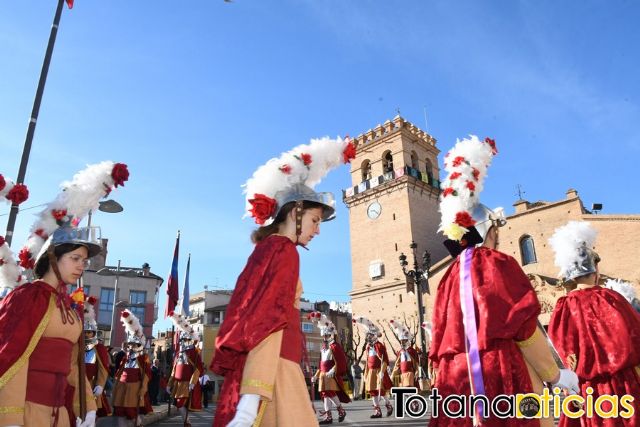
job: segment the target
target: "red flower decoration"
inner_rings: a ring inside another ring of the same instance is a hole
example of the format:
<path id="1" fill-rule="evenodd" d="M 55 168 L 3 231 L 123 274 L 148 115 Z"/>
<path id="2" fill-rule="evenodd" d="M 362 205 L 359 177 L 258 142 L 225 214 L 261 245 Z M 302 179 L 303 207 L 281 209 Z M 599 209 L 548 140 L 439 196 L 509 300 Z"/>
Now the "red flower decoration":
<path id="1" fill-rule="evenodd" d="M 121 314 L 122 317 L 124 318 L 128 318 L 130 314 L 128 311 L 123 311 Z"/>
<path id="2" fill-rule="evenodd" d="M 459 178 L 462 175 L 458 172 L 454 172 L 450 175 L 449 179 L 452 180 Z"/>
<path id="3" fill-rule="evenodd" d="M 459 166 L 464 162 L 466 162 L 465 158 L 461 156 L 458 156 L 453 160 L 452 165 L 455 167 Z"/>
<path id="4" fill-rule="evenodd" d="M 0 246 L 4 245 L 5 242 L 5 238 L 2 236 L 0 236 Z"/>
<path id="5" fill-rule="evenodd" d="M 285 164 L 279 168 L 282 173 L 287 174 L 287 175 L 291 173 L 291 166 L 287 164 Z"/>
<path id="6" fill-rule="evenodd" d="M 346 163 L 350 163 L 350 161 L 356 157 L 356 149 L 355 145 L 351 142 L 349 141 L 343 152 L 343 161 L 346 165 Z"/>
<path id="7" fill-rule="evenodd" d="M 443 193 L 443 197 L 447 197 L 448 195 L 452 195 L 457 196 L 457 192 L 451 187 L 448 187 L 444 189 Z"/>
<path id="8" fill-rule="evenodd" d="M 4 265 L 5 263 L 4 259 L 2 258 L 0 258 L 0 267 Z"/>
<path id="9" fill-rule="evenodd" d="M 23 184 L 16 184 L 7 194 L 5 197 L 13 203 L 13 204 L 18 205 L 22 203 L 27 200 L 29 196 L 29 192 L 27 187 Z"/>
<path id="10" fill-rule="evenodd" d="M 124 182 L 128 181 L 129 173 L 127 165 L 122 163 L 116 163 L 113 168 L 111 173 L 112 179 L 113 177 L 115 187 L 118 187 L 120 185 L 124 186 Z"/>
<path id="11" fill-rule="evenodd" d="M 301 157 L 301 160 L 306 167 L 312 163 L 312 157 L 310 154 L 306 153 L 302 153 L 300 157 Z"/>
<path id="12" fill-rule="evenodd" d="M 260 225 L 264 224 L 266 220 L 270 218 L 275 212 L 277 204 L 276 200 L 269 197 L 263 194 L 256 193 L 253 199 L 250 199 L 249 202 L 252 206 L 250 211 L 251 216 L 255 218 L 255 222 Z"/>
<path id="13" fill-rule="evenodd" d="M 455 222 L 459 225 L 466 228 L 473 226 L 476 223 L 470 215 L 466 212 L 458 212 L 456 215 Z"/>
<path id="14" fill-rule="evenodd" d="M 46 234 L 42 228 L 40 228 L 36 230 L 35 229 L 34 234 L 40 237 L 44 240 L 46 241 L 48 239 L 48 235 Z"/>
<path id="15" fill-rule="evenodd" d="M 92 305 L 94 305 L 98 302 L 97 301 L 96 297 L 92 296 L 89 296 L 87 300 L 88 303 Z"/>
<path id="16" fill-rule="evenodd" d="M 466 185 L 469 190 L 474 191 L 475 189 L 475 184 L 473 182 L 469 181 L 468 180 Z"/>
<path id="17" fill-rule="evenodd" d="M 479 176 L 480 172 L 475 168 L 473 168 L 472 174 L 475 180 L 477 181 L 479 180 Z"/>
<path id="18" fill-rule="evenodd" d="M 495 156 L 498 152 L 495 141 L 496 140 L 486 137 L 484 141 L 486 143 L 490 145 L 492 149 L 492 152 Z"/>
<path id="19" fill-rule="evenodd" d="M 19 265 L 26 269 L 33 269 L 35 264 L 35 260 L 32 259 L 32 256 L 28 248 L 24 247 L 26 248 L 21 249 L 18 256 L 19 260 Z"/>
<path id="20" fill-rule="evenodd" d="M 0 174 L 0 191 L 1 191 L 5 188 L 6 184 L 6 182 L 2 174 Z"/>
<path id="21" fill-rule="evenodd" d="M 65 209 L 57 210 L 55 209 L 51 211 L 52 216 L 58 221 L 61 221 L 67 214 L 67 210 Z"/>

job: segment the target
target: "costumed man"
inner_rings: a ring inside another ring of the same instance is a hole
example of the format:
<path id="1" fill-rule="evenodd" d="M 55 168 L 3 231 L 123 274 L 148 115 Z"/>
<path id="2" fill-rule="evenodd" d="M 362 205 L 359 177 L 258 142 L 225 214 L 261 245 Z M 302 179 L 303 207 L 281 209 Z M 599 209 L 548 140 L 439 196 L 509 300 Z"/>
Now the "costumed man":
<path id="1" fill-rule="evenodd" d="M 334 324 L 329 320 L 325 314 L 318 312 L 309 313 L 309 319 L 315 322 L 320 330 L 320 334 L 323 339 L 320 364 L 319 368 L 312 378 L 313 383 L 318 382 L 318 389 L 323 400 L 325 412 L 324 411 L 325 418 L 318 423 L 321 425 L 333 423 L 331 408 L 332 405 L 336 407 L 338 414 L 338 421 L 342 422 L 346 416 L 346 412 L 341 403 L 349 403 L 352 401 L 344 390 L 343 377 L 346 373 L 347 367 L 347 359 L 343 348 L 335 339 L 336 328 Z"/>
<path id="2" fill-rule="evenodd" d="M 196 334 L 189 322 L 179 313 L 171 312 L 170 318 L 176 327 L 180 340 L 179 349 L 173 363 L 171 375 L 168 382 L 167 391 L 175 400 L 175 404 L 179 411 L 183 419 L 184 427 L 190 427 L 189 416 L 189 411 L 202 411 L 202 392 L 199 380 L 204 371 L 204 367 L 201 360 L 200 354 L 195 345 L 197 338 Z"/>
<path id="3" fill-rule="evenodd" d="M 451 413 L 468 415 L 463 418 L 445 418 L 441 401 L 438 405 L 439 416 L 431 419 L 430 426 L 528 426 L 553 425 L 553 418 L 535 419 L 503 418 L 490 414 L 491 402 L 496 396 L 533 392 L 542 394 L 543 381 L 576 392 L 578 378 L 570 370 L 558 368 L 543 332 L 536 324 L 541 307 L 531 283 L 515 259 L 495 249 L 498 242 L 498 229 L 506 223 L 501 210 L 493 211 L 480 203 L 478 195 L 482 190 L 487 169 L 497 151 L 494 141 L 488 138 L 481 142 L 475 135 L 456 143 L 445 157 L 445 168 L 448 173 L 440 196 L 441 224 L 440 229 L 448 238 L 445 245 L 454 259 L 438 285 L 432 321 L 433 329 L 429 355 L 435 374 L 435 386 L 443 398 L 452 395 L 486 397 L 474 399 L 474 404 L 462 409 L 455 401 L 447 406 Z"/>
<path id="4" fill-rule="evenodd" d="M 104 417 L 110 415 L 111 409 L 104 390 L 109 374 L 109 362 L 110 358 L 106 347 L 98 341 L 97 332 L 97 325 L 95 311 L 95 305 L 97 301 L 96 297 L 90 296 L 85 301 L 84 308 L 85 362 L 85 373 L 92 387 L 97 407 L 97 417 Z"/>
<path id="5" fill-rule="evenodd" d="M 400 375 L 400 387 L 418 387 L 416 380 L 418 376 L 419 366 L 419 358 L 418 353 L 412 345 L 413 336 L 407 327 L 400 320 L 391 319 L 389 323 L 394 333 L 400 342 L 401 347 L 396 354 L 396 359 L 391 376 Z"/>
<path id="6" fill-rule="evenodd" d="M 359 317 L 352 321 L 364 330 L 366 337 L 366 346 L 365 353 L 367 356 L 367 362 L 365 368 L 363 386 L 372 398 L 374 411 L 370 418 L 381 418 L 382 414 L 380 404 L 384 403 L 386 410 L 386 416 L 390 416 L 393 412 L 393 408 L 387 395 L 393 384 L 387 370 L 389 364 L 389 360 L 386 347 L 382 342 L 377 339 L 382 336 L 377 326 L 367 318 L 363 317 Z"/>
<path id="7" fill-rule="evenodd" d="M 113 414 L 118 417 L 118 426 L 123 427 L 132 425 L 137 426 L 142 425 L 142 415 L 153 412 L 148 392 L 148 386 L 151 376 L 150 361 L 144 350 L 146 338 L 139 320 L 130 310 L 124 309 L 121 315 L 121 320 L 125 328 L 127 337 L 126 341 L 127 351 L 126 356 L 122 358 L 120 365 L 116 371 L 112 402 L 114 407 Z"/>
<path id="8" fill-rule="evenodd" d="M 629 302 L 635 299 L 632 285 L 624 282 L 609 280 L 606 287 L 600 286 L 599 255 L 594 251 L 597 232 L 588 222 L 571 221 L 557 229 L 549 241 L 555 253 L 555 264 L 560 270 L 560 277 L 563 282 L 577 287 L 557 301 L 549 325 L 549 334 L 563 361 L 577 373 L 580 382 L 581 396 L 588 402 L 587 398 L 591 398 L 596 410 L 593 416 L 584 415 L 578 418 L 570 418 L 562 413 L 559 426 L 605 427 L 614 426 L 640 426 L 640 316 Z M 621 403 L 626 394 L 634 400 L 625 405 Z M 604 414 L 615 414 L 614 418 L 602 418 Z M 616 396 L 608 399 L 602 395 Z M 612 399 L 619 400 L 614 405 Z M 623 411 L 627 416 L 620 416 Z"/>

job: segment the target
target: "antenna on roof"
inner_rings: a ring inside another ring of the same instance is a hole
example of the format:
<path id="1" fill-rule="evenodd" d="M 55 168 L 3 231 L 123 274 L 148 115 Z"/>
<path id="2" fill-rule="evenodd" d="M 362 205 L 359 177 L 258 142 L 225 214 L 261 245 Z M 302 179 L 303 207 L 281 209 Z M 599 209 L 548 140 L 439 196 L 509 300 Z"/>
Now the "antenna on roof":
<path id="1" fill-rule="evenodd" d="M 523 200 L 523 195 L 527 193 L 523 190 L 521 185 L 519 184 L 515 187 L 517 188 L 517 192 L 518 198 L 519 200 Z"/>

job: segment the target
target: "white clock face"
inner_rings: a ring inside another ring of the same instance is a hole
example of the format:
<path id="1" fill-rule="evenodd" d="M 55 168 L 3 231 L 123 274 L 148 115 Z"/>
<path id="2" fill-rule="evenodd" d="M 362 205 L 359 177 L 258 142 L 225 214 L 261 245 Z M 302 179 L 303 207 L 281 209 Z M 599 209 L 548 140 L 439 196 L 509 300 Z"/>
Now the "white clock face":
<path id="1" fill-rule="evenodd" d="M 380 216 L 381 212 L 381 207 L 380 203 L 376 201 L 370 204 L 367 209 L 367 214 L 370 219 L 376 219 Z"/>

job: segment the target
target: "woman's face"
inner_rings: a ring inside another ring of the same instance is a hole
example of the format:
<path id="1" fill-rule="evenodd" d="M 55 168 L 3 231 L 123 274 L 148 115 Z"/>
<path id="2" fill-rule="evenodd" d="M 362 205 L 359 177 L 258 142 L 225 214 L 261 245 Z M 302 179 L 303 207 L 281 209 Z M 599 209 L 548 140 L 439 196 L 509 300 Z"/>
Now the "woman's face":
<path id="1" fill-rule="evenodd" d="M 314 237 L 320 233 L 320 222 L 321 224 L 323 210 L 319 207 L 315 208 L 306 209 L 303 214 L 301 224 L 301 234 L 299 237 L 298 242 L 306 247 Z"/>
<path id="2" fill-rule="evenodd" d="M 88 257 L 88 252 L 87 248 L 83 246 L 62 255 L 57 261 L 58 268 L 63 282 L 67 284 L 74 284 L 82 276 Z"/>

